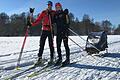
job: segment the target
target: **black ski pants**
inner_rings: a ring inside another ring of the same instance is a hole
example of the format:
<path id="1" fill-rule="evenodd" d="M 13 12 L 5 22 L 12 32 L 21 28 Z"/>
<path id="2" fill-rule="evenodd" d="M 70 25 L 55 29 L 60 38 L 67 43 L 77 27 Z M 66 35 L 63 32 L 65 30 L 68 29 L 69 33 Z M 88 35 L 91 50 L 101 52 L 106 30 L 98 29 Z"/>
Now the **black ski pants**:
<path id="1" fill-rule="evenodd" d="M 48 37 L 49 44 L 50 52 L 50 59 L 53 59 L 54 57 L 54 49 L 53 38 L 53 34 L 51 34 L 51 31 L 45 31 L 43 30 L 41 35 L 40 42 L 40 46 L 39 50 L 38 57 L 42 57 L 43 52 L 46 39 Z"/>
<path id="2" fill-rule="evenodd" d="M 57 47 L 57 51 L 59 59 L 62 59 L 61 50 L 61 45 L 63 39 L 64 46 L 66 51 L 66 60 L 69 60 L 70 58 L 70 50 L 68 44 L 68 35 L 62 34 L 64 33 L 61 33 L 57 34 L 57 40 L 56 38 Z"/>

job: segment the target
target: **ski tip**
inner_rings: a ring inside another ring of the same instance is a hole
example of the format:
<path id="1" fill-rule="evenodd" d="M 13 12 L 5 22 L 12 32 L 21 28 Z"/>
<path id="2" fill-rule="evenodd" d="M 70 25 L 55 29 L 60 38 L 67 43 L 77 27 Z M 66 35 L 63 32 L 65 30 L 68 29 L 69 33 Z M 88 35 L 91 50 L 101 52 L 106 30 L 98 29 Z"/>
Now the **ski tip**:
<path id="1" fill-rule="evenodd" d="M 35 73 L 32 73 L 26 77 L 31 78 L 37 75 L 37 73 L 33 72 Z"/>
<path id="2" fill-rule="evenodd" d="M 20 67 L 18 66 L 14 69 L 19 70 L 20 70 Z"/>

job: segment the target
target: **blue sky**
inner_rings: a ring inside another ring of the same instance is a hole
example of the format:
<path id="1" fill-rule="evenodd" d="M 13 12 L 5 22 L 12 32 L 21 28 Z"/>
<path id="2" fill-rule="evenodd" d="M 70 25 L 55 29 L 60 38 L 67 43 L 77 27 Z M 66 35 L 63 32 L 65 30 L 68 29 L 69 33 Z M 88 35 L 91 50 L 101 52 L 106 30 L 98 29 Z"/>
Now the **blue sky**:
<path id="1" fill-rule="evenodd" d="M 63 8 L 68 8 L 70 11 L 71 12 L 76 16 L 74 17 L 78 17 L 80 21 L 81 19 L 82 21 L 82 18 L 84 14 L 88 14 L 92 19 L 93 17 L 95 21 L 100 21 L 105 20 L 107 19 L 111 21 L 113 25 L 118 25 L 120 22 L 120 0 L 50 0 L 55 4 L 57 2 L 61 2 L 61 3 L 63 6 Z M 0 13 L 3 12 L 5 12 L 10 15 L 14 13 L 18 13 L 25 12 L 29 10 L 29 7 L 35 7 L 35 14 L 37 14 L 41 12 L 42 10 L 46 9 L 47 5 L 46 5 L 47 0 L 4 0 L 0 2 Z"/>

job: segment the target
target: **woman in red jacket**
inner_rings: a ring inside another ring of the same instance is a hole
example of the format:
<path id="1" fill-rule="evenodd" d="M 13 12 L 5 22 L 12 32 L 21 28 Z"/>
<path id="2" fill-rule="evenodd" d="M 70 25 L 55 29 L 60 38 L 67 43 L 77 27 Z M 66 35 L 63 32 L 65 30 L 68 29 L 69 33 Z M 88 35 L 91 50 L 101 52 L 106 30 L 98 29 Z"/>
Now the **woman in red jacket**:
<path id="1" fill-rule="evenodd" d="M 38 55 L 39 59 L 38 57 L 38 62 L 35 64 L 40 64 L 42 61 L 42 56 L 43 52 L 46 39 L 48 36 L 50 51 L 50 62 L 48 63 L 53 63 L 54 54 L 54 50 L 53 37 L 53 30 L 52 29 L 53 19 L 55 12 L 56 11 L 52 10 L 52 5 L 53 5 L 51 1 L 48 1 L 48 8 L 46 10 L 42 11 L 42 12 L 35 21 L 36 22 L 34 22 L 30 25 L 34 26 L 38 25 L 42 20 L 42 31 L 40 41 L 40 46 Z"/>

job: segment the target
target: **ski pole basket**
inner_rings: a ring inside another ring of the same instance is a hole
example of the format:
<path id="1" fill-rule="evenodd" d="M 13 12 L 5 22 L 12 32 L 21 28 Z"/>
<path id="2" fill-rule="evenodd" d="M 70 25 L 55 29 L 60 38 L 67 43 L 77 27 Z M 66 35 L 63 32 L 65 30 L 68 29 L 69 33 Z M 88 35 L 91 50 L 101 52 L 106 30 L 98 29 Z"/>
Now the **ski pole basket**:
<path id="1" fill-rule="evenodd" d="M 107 39 L 107 35 L 105 31 L 101 31 L 103 32 L 92 32 L 88 35 L 86 43 L 85 50 L 86 50 L 88 54 L 95 54 L 101 52 L 99 51 L 104 51 L 107 47 L 108 49 Z"/>

